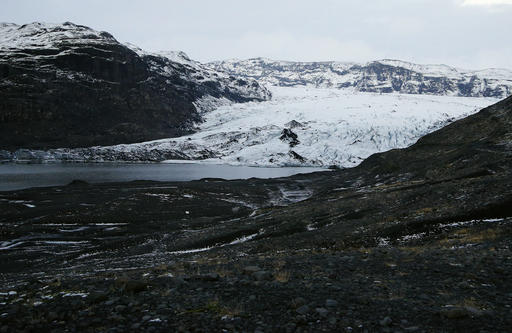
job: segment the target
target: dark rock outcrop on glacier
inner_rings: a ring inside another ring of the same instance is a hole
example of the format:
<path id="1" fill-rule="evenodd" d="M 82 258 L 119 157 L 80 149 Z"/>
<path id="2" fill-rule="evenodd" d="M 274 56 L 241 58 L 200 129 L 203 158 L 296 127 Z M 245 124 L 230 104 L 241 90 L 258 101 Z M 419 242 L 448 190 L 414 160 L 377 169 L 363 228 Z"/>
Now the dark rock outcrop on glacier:
<path id="1" fill-rule="evenodd" d="M 282 133 L 280 137 L 279 138 L 281 141 L 286 142 L 289 144 L 290 148 L 292 148 L 300 143 L 300 142 L 298 139 L 298 135 L 289 128 L 284 128 L 281 133 Z"/>
<path id="2" fill-rule="evenodd" d="M 219 72 L 207 71 L 191 60 L 187 63 L 172 60 L 164 56 L 139 52 L 119 42 L 108 33 L 95 31 L 87 27 L 68 23 L 61 25 L 34 23 L 26 25 L 0 24 L 0 140 L 2 149 L 13 150 L 20 148 L 45 149 L 63 147 L 82 147 L 146 141 L 160 138 L 178 136 L 192 132 L 196 123 L 202 120 L 196 105 L 204 99 L 226 99 L 238 102 L 267 99 L 270 94 L 253 80 L 239 80 Z"/>
<path id="3" fill-rule="evenodd" d="M 370 62 L 366 64 L 335 62 L 303 62 L 277 61 L 261 58 L 244 60 L 233 60 L 213 62 L 211 66 L 238 76 L 255 79 L 263 83 L 280 86 L 310 86 L 326 88 L 351 88 L 365 92 L 390 93 L 395 92 L 411 94 L 448 95 L 474 97 L 492 97 L 503 98 L 512 94 L 512 71 L 504 69 L 491 69 L 476 71 L 470 71 L 458 69 L 444 65 L 421 65 L 395 60 L 383 60 Z"/>

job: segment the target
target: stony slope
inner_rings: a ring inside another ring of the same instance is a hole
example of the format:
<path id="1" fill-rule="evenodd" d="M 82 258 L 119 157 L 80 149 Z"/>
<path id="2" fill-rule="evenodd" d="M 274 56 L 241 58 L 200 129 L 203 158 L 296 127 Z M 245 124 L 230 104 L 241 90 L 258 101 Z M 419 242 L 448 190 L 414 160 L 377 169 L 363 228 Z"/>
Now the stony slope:
<path id="1" fill-rule="evenodd" d="M 265 84 L 283 86 L 308 86 L 330 88 L 353 88 L 360 91 L 384 93 L 397 92 L 411 94 L 421 94 L 503 98 L 512 94 L 512 71 L 504 69 L 491 69 L 476 71 L 463 70 L 443 65 L 421 65 L 395 60 L 383 60 L 370 62 L 365 64 L 334 62 L 301 62 L 279 61 L 263 58 L 256 59 L 219 61 L 209 64 L 214 68 L 225 71 L 238 76 L 255 79 Z"/>
<path id="2" fill-rule="evenodd" d="M 70 22 L 62 24 L 50 24 L 34 23 L 20 26 L 13 24 L 0 23 L 0 140 L 3 149 L 36 148 L 80 147 L 145 141 L 160 138 L 177 136 L 192 132 L 196 123 L 201 121 L 200 108 L 220 100 L 243 101 L 269 99 L 269 93 L 252 80 L 239 80 L 222 73 L 204 68 L 189 59 L 186 63 L 158 55 L 145 53 L 120 43 L 107 32 L 100 32 Z"/>

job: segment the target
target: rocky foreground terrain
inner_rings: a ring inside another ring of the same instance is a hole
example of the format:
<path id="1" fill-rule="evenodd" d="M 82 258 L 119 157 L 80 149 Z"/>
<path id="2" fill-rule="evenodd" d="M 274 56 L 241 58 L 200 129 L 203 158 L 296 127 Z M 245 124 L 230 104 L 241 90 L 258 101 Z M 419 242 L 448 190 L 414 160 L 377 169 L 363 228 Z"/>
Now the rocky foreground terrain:
<path id="1" fill-rule="evenodd" d="M 253 80 L 239 79 L 203 66 L 191 60 L 181 52 L 163 55 L 147 53 L 133 46 L 120 43 L 109 33 L 96 31 L 87 27 L 67 22 L 63 24 L 34 23 L 23 25 L 0 23 L 0 145 L 2 149 L 13 151 L 20 148 L 39 149 L 84 147 L 138 142 L 178 136 L 193 132 L 197 124 L 202 120 L 201 113 L 217 103 L 225 101 L 243 102 L 270 99 L 270 93 Z"/>
<path id="2" fill-rule="evenodd" d="M 255 179 L 232 181 L 209 179 L 184 183 L 139 182 L 92 185 L 77 180 L 67 186 L 0 193 L 0 332 L 86 332 L 167 331 L 190 332 L 218 331 L 237 332 L 508 332 L 512 324 L 512 187 L 512 96 L 505 100 L 424 137 L 409 148 L 373 155 L 356 168 L 269 180 Z"/>

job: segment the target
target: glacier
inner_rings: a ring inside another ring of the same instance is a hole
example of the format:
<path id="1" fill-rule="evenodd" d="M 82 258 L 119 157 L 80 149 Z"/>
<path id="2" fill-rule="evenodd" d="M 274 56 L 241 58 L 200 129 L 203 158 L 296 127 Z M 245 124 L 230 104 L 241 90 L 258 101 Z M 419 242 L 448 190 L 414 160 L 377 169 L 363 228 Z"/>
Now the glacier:
<path id="1" fill-rule="evenodd" d="M 212 110 L 210 105 L 202 112 L 204 121 L 197 124 L 196 133 L 182 137 L 156 140 L 142 143 L 117 145 L 113 146 L 70 149 L 63 148 L 46 151 L 19 150 L 13 153 L 4 152 L 3 159 L 19 160 L 100 162 L 109 161 L 146 161 L 176 163 L 187 161 L 202 163 L 254 166 L 322 166 L 353 167 L 372 154 L 411 145 L 424 135 L 440 128 L 456 120 L 475 113 L 481 109 L 498 101 L 498 99 L 489 97 L 466 97 L 362 92 L 352 89 L 297 87 L 274 87 L 269 87 L 273 98 L 267 101 L 240 103 L 223 103 Z"/>

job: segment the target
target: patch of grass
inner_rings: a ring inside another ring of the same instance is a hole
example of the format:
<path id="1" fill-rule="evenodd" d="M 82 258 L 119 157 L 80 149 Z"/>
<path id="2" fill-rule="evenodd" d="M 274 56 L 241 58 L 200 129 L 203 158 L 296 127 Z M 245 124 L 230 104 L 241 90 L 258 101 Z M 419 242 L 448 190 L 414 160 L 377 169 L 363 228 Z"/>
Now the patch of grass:
<path id="1" fill-rule="evenodd" d="M 472 243 L 476 243 L 485 241 L 494 240 L 498 237 L 497 233 L 495 229 L 487 229 L 476 233 L 470 234 L 465 237 L 461 240 Z"/>
<path id="2" fill-rule="evenodd" d="M 426 208 L 422 208 L 415 211 L 414 215 L 424 215 L 426 214 L 431 213 L 435 210 L 433 208 L 429 207 L 424 207 Z"/>
<path id="3" fill-rule="evenodd" d="M 467 308 L 471 308 L 475 309 L 479 311 L 486 309 L 486 306 L 479 302 L 473 297 L 468 297 L 470 298 L 465 298 L 459 301 L 454 303 L 454 306 L 458 307 Z"/>
<path id="4" fill-rule="evenodd" d="M 501 236 L 500 232 L 494 228 L 490 228 L 483 230 L 477 230 L 474 228 L 468 227 L 470 228 L 462 228 L 454 231 L 443 239 L 439 240 L 439 244 L 445 247 L 450 247 L 456 245 L 472 244 L 477 243 L 482 243 L 488 241 L 493 241 Z"/>
<path id="5" fill-rule="evenodd" d="M 281 270 L 279 271 L 275 271 L 274 274 L 274 279 L 279 282 L 283 283 L 287 283 L 290 279 L 291 274 L 290 271 L 285 270 Z"/>
<path id="6" fill-rule="evenodd" d="M 219 266 L 213 270 L 221 277 L 223 278 L 228 277 L 233 275 L 233 271 L 230 270 L 225 267 Z"/>

